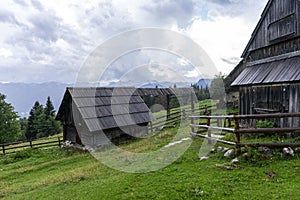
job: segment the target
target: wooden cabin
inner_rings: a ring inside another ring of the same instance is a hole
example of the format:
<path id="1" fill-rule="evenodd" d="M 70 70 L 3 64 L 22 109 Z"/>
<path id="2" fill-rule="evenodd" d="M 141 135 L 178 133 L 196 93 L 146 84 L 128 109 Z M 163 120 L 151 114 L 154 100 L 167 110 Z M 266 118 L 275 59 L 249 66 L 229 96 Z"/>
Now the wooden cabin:
<path id="1" fill-rule="evenodd" d="M 147 134 L 147 124 L 151 121 L 152 117 L 147 106 L 139 95 L 134 94 L 135 88 L 67 88 L 56 118 L 61 121 L 63 125 L 63 132 L 64 140 L 66 140 L 92 148 L 96 148 L 105 145 L 110 144 L 110 141 L 123 135 L 129 135 L 135 137 L 140 137 Z"/>
<path id="2" fill-rule="evenodd" d="M 149 96 L 155 101 L 155 97 L 165 97 L 164 103 L 158 102 L 156 103 L 164 104 L 167 113 L 170 113 L 170 97 L 175 95 L 176 96 L 187 94 L 191 94 L 192 89 L 188 88 L 179 88 L 175 89 L 169 88 L 143 88 L 123 87 L 111 88 L 99 87 L 97 88 L 67 88 L 58 112 L 56 119 L 61 121 L 63 126 L 63 136 L 65 141 L 67 140 L 73 143 L 80 144 L 95 149 L 102 146 L 110 144 L 115 139 L 122 137 L 140 137 L 145 136 L 148 132 L 148 123 L 154 119 L 148 107 L 145 103 L 142 97 Z"/>
<path id="3" fill-rule="evenodd" d="M 246 66 L 243 70 L 231 85 L 239 89 L 239 110 L 240 114 L 273 113 L 281 112 L 285 113 L 290 112 L 300 112 L 300 21 L 300 1 L 292 0 L 269 0 L 253 33 L 242 55 L 242 57 Z M 299 117 L 282 122 L 280 126 L 300 127 L 300 122 Z"/>

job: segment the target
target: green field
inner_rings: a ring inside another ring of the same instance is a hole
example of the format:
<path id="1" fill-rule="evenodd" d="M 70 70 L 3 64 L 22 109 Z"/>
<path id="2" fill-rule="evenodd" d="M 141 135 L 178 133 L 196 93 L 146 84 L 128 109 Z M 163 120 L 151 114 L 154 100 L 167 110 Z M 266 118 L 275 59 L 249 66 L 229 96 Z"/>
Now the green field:
<path id="1" fill-rule="evenodd" d="M 199 149 L 202 143 L 201 139 L 194 139 L 192 145 L 179 159 L 163 169 L 147 173 L 134 174 L 117 171 L 102 164 L 88 153 L 77 150 L 67 149 L 61 150 L 57 147 L 53 148 L 21 151 L 15 154 L 0 157 L 0 198 L 7 199 L 300 199 L 300 167 L 299 156 L 292 158 L 282 158 L 278 153 L 270 159 L 255 153 L 248 161 L 242 160 L 238 166 L 228 164 L 232 158 L 224 158 L 221 153 L 211 154 L 209 160 L 199 161 L 198 156 Z M 176 128 L 168 129 L 149 139 L 137 139 L 133 141 L 121 143 L 119 147 L 137 152 L 146 152 L 157 149 L 170 142 L 176 132 Z"/>

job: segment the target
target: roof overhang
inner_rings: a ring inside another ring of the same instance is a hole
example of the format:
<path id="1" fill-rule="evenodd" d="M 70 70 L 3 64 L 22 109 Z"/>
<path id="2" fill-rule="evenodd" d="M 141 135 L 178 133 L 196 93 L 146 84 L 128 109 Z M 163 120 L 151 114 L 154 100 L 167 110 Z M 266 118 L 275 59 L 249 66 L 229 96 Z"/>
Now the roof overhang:
<path id="1" fill-rule="evenodd" d="M 254 64 L 248 63 L 247 66 L 231 85 L 232 86 L 243 86 L 247 85 L 266 84 L 284 83 L 291 82 L 300 82 L 300 56 L 294 56 L 296 57 L 291 57 L 283 59 L 270 61 L 271 62 L 263 62 Z"/>

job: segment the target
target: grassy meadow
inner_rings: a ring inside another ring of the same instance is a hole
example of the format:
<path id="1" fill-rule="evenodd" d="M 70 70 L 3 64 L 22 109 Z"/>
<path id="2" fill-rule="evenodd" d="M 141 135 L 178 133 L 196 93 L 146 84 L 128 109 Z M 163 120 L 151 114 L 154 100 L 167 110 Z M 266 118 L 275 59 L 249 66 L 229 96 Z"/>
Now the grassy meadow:
<path id="1" fill-rule="evenodd" d="M 224 158 L 222 153 L 209 154 L 211 159 L 200 161 L 198 157 L 199 149 L 203 141 L 199 139 L 194 139 L 189 149 L 177 160 L 170 165 L 159 170 L 147 173 L 125 173 L 110 168 L 102 164 L 87 152 L 67 148 L 61 150 L 57 147 L 33 150 L 29 149 L 10 155 L 0 157 L 0 198 L 5 199 L 299 199 L 300 193 L 300 167 L 299 156 L 292 158 L 282 158 L 278 152 L 271 158 L 267 158 L 252 151 L 250 160 L 243 160 L 237 165 L 229 165 L 230 160 L 234 157 Z M 138 139 L 120 144 L 121 148 L 143 152 L 154 150 L 171 141 L 177 130 L 174 128 L 165 130 L 150 139 Z"/>

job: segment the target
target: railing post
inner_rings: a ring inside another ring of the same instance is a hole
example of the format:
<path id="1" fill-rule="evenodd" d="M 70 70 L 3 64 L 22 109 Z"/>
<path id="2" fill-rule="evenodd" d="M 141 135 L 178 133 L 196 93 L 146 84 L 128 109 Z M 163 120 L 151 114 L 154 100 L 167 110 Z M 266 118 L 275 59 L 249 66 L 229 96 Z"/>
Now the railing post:
<path id="1" fill-rule="evenodd" d="M 191 109 L 192 115 L 195 111 L 194 98 L 193 93 L 191 93 Z"/>
<path id="2" fill-rule="evenodd" d="M 239 130 L 239 121 L 237 117 L 235 117 L 234 120 L 235 124 L 234 125 L 235 141 L 236 145 L 236 156 L 239 156 L 241 152 L 240 145 L 240 134 L 241 133 L 235 132 Z"/>
<path id="3" fill-rule="evenodd" d="M 2 148 L 3 155 L 5 155 L 5 145 L 3 143 Z"/>
<path id="4" fill-rule="evenodd" d="M 150 122 L 150 131 L 152 135 L 153 133 L 153 124 L 151 120 Z"/>
<path id="5" fill-rule="evenodd" d="M 207 118 L 207 124 L 208 128 L 207 133 L 208 131 L 208 137 L 211 138 L 211 131 L 210 127 L 211 123 L 211 120 L 208 116 Z M 212 144 L 212 143 L 211 139 L 208 139 L 208 144 Z"/>
<path id="6" fill-rule="evenodd" d="M 60 137 L 58 137 L 58 144 L 61 149 L 61 144 Z"/>
<path id="7" fill-rule="evenodd" d="M 191 118 L 191 124 L 194 125 L 194 119 L 192 115 Z M 195 133 L 195 129 L 192 125 L 191 130 L 192 128 L 192 133 Z"/>

